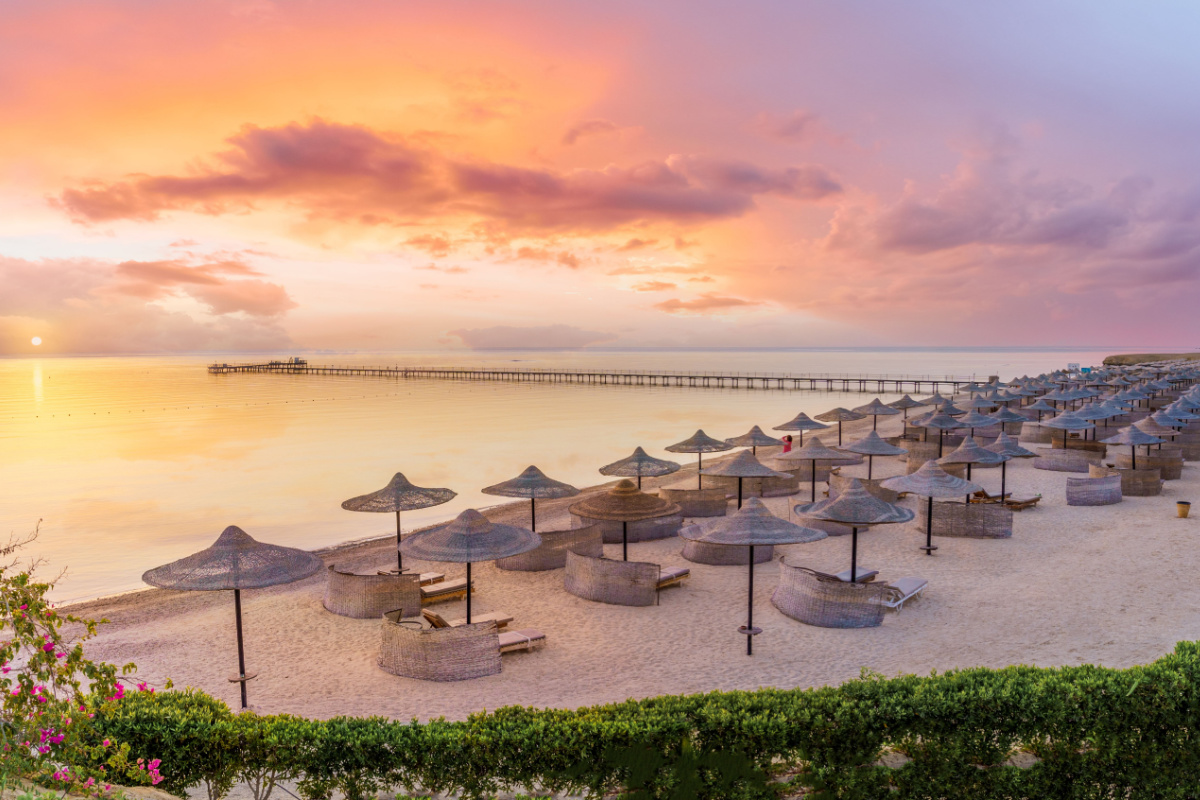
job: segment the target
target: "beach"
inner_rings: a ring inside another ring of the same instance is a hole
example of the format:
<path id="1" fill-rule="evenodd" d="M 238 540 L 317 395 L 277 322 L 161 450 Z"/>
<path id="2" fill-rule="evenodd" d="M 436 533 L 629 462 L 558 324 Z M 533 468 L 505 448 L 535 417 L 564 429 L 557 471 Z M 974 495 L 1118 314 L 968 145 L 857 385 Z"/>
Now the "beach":
<path id="1" fill-rule="evenodd" d="M 247 669 L 259 675 L 249 683 L 250 706 L 257 711 L 325 718 L 341 715 L 379 715 L 396 719 L 455 719 L 508 705 L 572 708 L 659 695 L 723 690 L 837 685 L 868 670 L 885 676 L 1015 664 L 1054 666 L 1092 663 L 1119 668 L 1152 661 L 1200 630 L 1200 587 L 1187 581 L 1200 562 L 1192 546 L 1200 520 L 1176 518 L 1175 501 L 1196 498 L 1200 474 L 1192 463 L 1156 497 L 1127 497 L 1118 505 L 1068 508 L 1063 494 L 1067 473 L 1036 470 L 1027 459 L 1008 464 L 1008 489 L 1044 497 L 1037 507 L 1015 514 L 1011 539 L 988 540 L 936 537 L 937 554 L 926 556 L 915 523 L 877 527 L 859 536 L 859 565 L 879 570 L 879 581 L 915 575 L 930 582 L 924 594 L 874 629 L 824 629 L 788 619 L 769 603 L 780 573 L 777 560 L 755 567 L 755 624 L 763 629 L 750 658 L 736 629 L 746 621 L 746 567 L 693 564 L 680 558 L 680 537 L 630 544 L 630 559 L 691 567 L 691 576 L 681 587 L 662 590 L 657 606 L 637 608 L 592 603 L 563 590 L 563 572 L 505 572 L 488 563 L 474 566 L 474 612 L 505 611 L 513 617 L 512 629 L 536 628 L 548 638 L 541 649 L 504 655 L 501 675 L 441 684 L 396 677 L 377 667 L 381 622 L 338 617 L 323 609 L 324 571 L 299 583 L 242 593 Z M 86 647 L 91 658 L 138 665 L 138 680 L 201 689 L 237 707 L 237 687 L 225 679 L 237 669 L 232 593 L 147 590 L 70 607 L 73 613 L 110 620 Z M 357 573 L 392 567 L 395 543 L 381 514 L 378 540 L 322 550 L 323 561 Z M 833 573 L 849 567 L 850 536 L 777 548 L 790 562 Z M 539 530 L 569 528 L 571 499 L 538 503 Z M 528 525 L 527 502 L 487 510 L 490 520 Z M 695 485 L 695 463 L 684 456 L 685 470 L 643 485 Z M 809 500 L 803 483 L 799 494 L 764 500 L 771 512 L 787 518 L 789 506 Z M 904 464 L 891 458 L 875 459 L 874 478 L 903 474 Z M 977 469 L 972 478 L 993 492 L 999 490 L 999 469 Z M 463 565 L 414 562 L 410 566 L 464 576 Z M 847 444 L 871 429 L 867 419 L 845 424 Z M 899 434 L 898 416 L 879 420 L 880 435 Z M 444 616 L 462 616 L 464 602 L 433 605 Z M 842 475 L 866 476 L 866 464 L 842 468 Z M 606 545 L 608 557 L 619 557 L 620 545 Z M 759 448 L 759 458 L 769 464 L 771 448 Z M 918 498 L 908 497 L 900 504 L 915 509 Z"/>

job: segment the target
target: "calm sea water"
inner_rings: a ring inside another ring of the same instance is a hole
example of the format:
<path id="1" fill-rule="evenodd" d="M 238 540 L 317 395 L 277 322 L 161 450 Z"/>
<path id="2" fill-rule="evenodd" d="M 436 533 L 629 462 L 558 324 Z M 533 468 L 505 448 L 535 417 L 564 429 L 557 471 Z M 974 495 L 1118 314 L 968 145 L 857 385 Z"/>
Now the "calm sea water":
<path id="1" fill-rule="evenodd" d="M 642 446 L 653 455 L 687 461 L 691 456 L 672 456 L 662 449 L 702 428 L 719 439 L 742 434 L 756 423 L 767 430 L 803 411 L 811 414 L 868 403 L 870 395 L 788 390 L 735 390 L 431 381 L 273 375 L 210 376 L 205 369 L 212 356 L 0 359 L 0 534 L 29 532 L 42 520 L 35 554 L 47 560 L 45 574 L 67 569 L 55 592 L 60 601 L 84 599 L 140 588 L 142 571 L 206 547 L 231 523 L 263 540 L 309 549 L 394 531 L 394 517 L 342 511 L 340 501 L 381 488 L 399 470 L 419 485 L 453 488 L 459 496 L 446 506 L 404 514 L 405 529 L 450 518 L 464 509 L 498 502 L 478 490 L 536 464 L 552 477 L 583 487 L 605 480 L 596 470 Z M 494 364 L 762 372 L 1011 377 L 1101 361 L 1105 351 L 710 351 L 419 353 L 308 355 L 311 364 Z M 255 356 L 223 357 L 220 361 L 255 361 Z"/>

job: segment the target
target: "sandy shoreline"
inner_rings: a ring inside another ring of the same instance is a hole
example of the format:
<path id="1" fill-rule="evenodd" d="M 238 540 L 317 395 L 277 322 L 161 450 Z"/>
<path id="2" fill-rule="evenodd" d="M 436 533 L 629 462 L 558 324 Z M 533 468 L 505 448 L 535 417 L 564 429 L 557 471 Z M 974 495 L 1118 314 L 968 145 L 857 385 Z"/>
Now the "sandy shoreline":
<path id="1" fill-rule="evenodd" d="M 884 581 L 910 575 L 930 580 L 926 596 L 874 629 L 839 630 L 810 627 L 783 616 L 768 602 L 780 570 L 776 561 L 755 567 L 755 623 L 764 629 L 750 658 L 736 629 L 745 619 L 746 567 L 716 567 L 684 562 L 679 538 L 632 544 L 631 559 L 688 565 L 693 575 L 683 587 L 663 591 L 659 606 L 636 608 L 601 605 L 566 594 L 561 572 L 515 573 L 477 564 L 477 611 L 502 610 L 514 616 L 514 627 L 534 627 L 547 633 L 548 644 L 539 651 L 506 655 L 502 674 L 464 682 L 432 683 L 396 677 L 378 669 L 379 622 L 333 616 L 320 605 L 326 576 L 243 594 L 248 667 L 261 673 L 250 685 L 251 705 L 265 713 L 294 713 L 308 716 L 381 715 L 402 719 L 463 718 L 471 713 L 512 704 L 568 708 L 671 693 L 838 684 L 868 669 L 888 675 L 975 666 L 1100 664 L 1117 667 L 1149 662 L 1200 632 L 1200 586 L 1186 580 L 1200 563 L 1192 543 L 1198 520 L 1175 518 L 1175 499 L 1196 499 L 1200 469 L 1188 462 L 1181 480 L 1167 482 L 1160 497 L 1128 498 L 1115 507 L 1067 507 L 1063 489 L 1067 474 L 1033 469 L 1028 461 L 1014 461 L 1007 470 L 1010 489 L 1044 494 L 1040 507 L 1015 515 L 1013 538 L 993 541 L 941 538 L 933 558 L 916 548 L 922 536 L 908 526 L 879 527 L 860 537 L 860 563 L 879 570 Z M 198 687 L 235 705 L 237 688 L 224 680 L 236 668 L 232 594 L 149 590 L 73 605 L 72 612 L 111 620 L 87 648 L 92 658 L 139 665 L 139 679 Z M 382 514 L 379 539 L 349 543 L 321 552 L 325 561 L 360 572 L 386 567 L 395 556 Z M 850 537 L 832 537 L 817 543 L 779 548 L 794 561 L 832 572 L 848 567 Z M 539 528 L 567 528 L 569 500 L 539 502 Z M 490 519 L 527 525 L 529 505 L 522 501 L 488 509 Z M 681 473 L 644 483 L 646 488 L 695 481 L 694 458 Z M 782 516 L 808 492 L 766 500 L 769 509 Z M 876 458 L 875 477 L 903 473 L 903 463 Z M 975 478 L 993 490 L 999 486 L 999 470 L 979 470 Z M 846 442 L 869 430 L 870 420 L 846 424 Z M 451 577 L 464 573 L 461 565 L 427 564 Z M 900 421 L 880 419 L 881 434 L 897 433 Z M 460 616 L 462 602 L 440 605 L 441 610 Z M 866 475 L 864 465 L 845 469 L 843 474 Z"/>

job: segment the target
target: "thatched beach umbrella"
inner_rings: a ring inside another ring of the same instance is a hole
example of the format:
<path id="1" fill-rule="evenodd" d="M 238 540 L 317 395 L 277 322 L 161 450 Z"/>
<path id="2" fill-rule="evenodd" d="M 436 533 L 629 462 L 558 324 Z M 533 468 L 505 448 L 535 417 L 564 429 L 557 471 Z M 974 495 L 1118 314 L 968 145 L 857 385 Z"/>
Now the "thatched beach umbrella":
<path id="1" fill-rule="evenodd" d="M 992 420 L 994 424 L 998 423 L 1002 425 L 1007 423 L 1018 422 L 1023 423 L 1029 420 L 1025 417 L 1013 411 L 1006 406 L 990 414 L 986 415 L 988 419 Z M 1003 427 L 1000 431 L 1003 432 Z"/>
<path id="2" fill-rule="evenodd" d="M 1020 446 L 1018 442 L 1010 437 L 1003 430 L 994 443 L 985 448 L 1008 458 L 1001 463 L 1002 480 L 1001 487 L 1001 495 L 1002 501 L 1006 491 L 1006 475 L 1007 461 L 1016 458 L 1035 458 L 1037 454 Z"/>
<path id="3" fill-rule="evenodd" d="M 743 478 L 791 478 L 791 475 L 773 470 L 760 463 L 753 454 L 742 450 L 735 457 L 704 470 L 702 474 L 712 476 L 736 477 L 738 482 L 737 503 L 738 508 L 742 508 L 743 486 Z"/>
<path id="4" fill-rule="evenodd" d="M 1065 450 L 1068 446 L 1069 440 L 1068 433 L 1071 431 L 1081 431 L 1092 430 L 1096 426 L 1092 423 L 1081 419 L 1072 412 L 1063 412 L 1057 416 L 1045 421 L 1042 425 L 1063 431 L 1063 446 Z"/>
<path id="5" fill-rule="evenodd" d="M 907 411 L 913 408 L 920 407 L 924 404 L 911 398 L 907 393 L 900 399 L 887 404 L 891 407 L 900 410 L 904 413 L 904 419 L 907 419 Z"/>
<path id="6" fill-rule="evenodd" d="M 973 396 L 963 407 L 968 410 L 978 411 L 995 408 L 998 404 L 997 402 L 984 396 Z"/>
<path id="7" fill-rule="evenodd" d="M 1135 426 L 1127 426 L 1119 429 L 1115 436 L 1103 440 L 1104 444 L 1123 445 L 1131 445 L 1131 468 L 1136 470 L 1136 447 L 1145 445 L 1149 454 L 1149 446 L 1153 444 L 1162 444 L 1164 440 Z"/>
<path id="8" fill-rule="evenodd" d="M 640 446 L 635 448 L 632 455 L 601 468 L 599 472 L 603 475 L 617 477 L 636 477 L 638 487 L 640 490 L 642 477 L 658 477 L 674 473 L 682 468 L 678 463 L 662 459 L 651 457 Z"/>
<path id="9" fill-rule="evenodd" d="M 398 573 L 404 571 L 400 549 L 401 539 L 401 512 L 442 505 L 457 496 L 455 491 L 443 488 L 426 488 L 414 486 L 402 473 L 396 473 L 387 486 L 377 492 L 352 498 L 343 502 L 340 506 L 346 510 L 359 512 L 396 513 L 396 540 Z"/>
<path id="10" fill-rule="evenodd" d="M 631 481 L 625 479 L 620 481 L 609 491 L 590 495 L 571 505 L 568 511 L 578 516 L 596 519 L 622 522 L 622 538 L 623 560 L 627 561 L 627 528 L 629 522 L 652 519 L 679 514 L 682 508 L 677 504 L 669 502 L 659 497 L 641 492 Z"/>
<path id="11" fill-rule="evenodd" d="M 240 683 L 241 707 L 247 708 L 246 682 L 255 677 L 255 673 L 247 673 L 245 666 L 240 590 L 267 587 L 289 583 L 309 577 L 322 568 L 323 561 L 313 554 L 299 549 L 258 542 L 236 526 L 228 526 L 211 547 L 171 563 L 145 572 L 141 579 L 146 583 L 159 588 L 181 591 L 200 591 L 233 590 L 238 654 L 238 674 L 228 680 Z"/>
<path id="12" fill-rule="evenodd" d="M 876 397 L 869 404 L 855 408 L 853 412 L 865 415 L 870 415 L 873 421 L 872 426 L 873 431 L 877 429 L 877 420 L 878 416 L 889 416 L 899 414 L 900 410 L 884 404 Z"/>
<path id="13" fill-rule="evenodd" d="M 969 429 L 969 436 L 973 436 L 975 428 L 983 428 L 995 426 L 997 423 L 991 416 L 980 413 L 974 409 L 962 416 L 957 418 L 959 428 L 965 428 Z"/>
<path id="14" fill-rule="evenodd" d="M 804 444 L 804 431 L 823 430 L 831 426 L 812 420 L 806 413 L 802 412 L 791 420 L 778 426 L 774 426 L 773 430 L 789 432 L 799 432 L 800 436 L 800 445 Z"/>
<path id="15" fill-rule="evenodd" d="M 794 512 L 817 519 L 850 525 L 852 529 L 852 542 L 850 582 L 857 582 L 857 527 L 912 521 L 914 512 L 880 499 L 868 493 L 858 478 L 852 478 L 848 486 L 838 497 L 795 507 Z"/>
<path id="16" fill-rule="evenodd" d="M 733 514 L 704 525 L 690 525 L 679 532 L 681 537 L 702 543 L 728 546 L 744 546 L 749 548 L 748 593 L 748 614 L 746 626 L 739 627 L 738 632 L 747 636 L 747 655 L 752 655 L 752 637 L 762 632 L 753 625 L 754 568 L 754 547 L 809 543 L 826 538 L 828 534 L 823 531 L 798 525 L 772 515 L 758 498 L 750 498 L 745 505 Z"/>
<path id="17" fill-rule="evenodd" d="M 838 424 L 838 446 L 840 447 L 842 443 L 842 429 L 844 421 L 852 421 L 865 418 L 865 415 L 842 407 L 838 407 L 830 411 L 817 415 L 815 419 L 825 422 L 832 422 L 836 421 Z"/>
<path id="18" fill-rule="evenodd" d="M 812 501 L 815 502 L 816 467 L 817 461 L 824 460 L 833 461 L 845 458 L 844 454 L 826 447 L 818 436 L 814 435 L 802 447 L 780 455 L 776 457 L 776 461 L 809 461 L 811 465 Z"/>
<path id="19" fill-rule="evenodd" d="M 472 563 L 496 560 L 533 550 L 541 544 L 541 537 L 530 530 L 489 521 L 477 510 L 467 509 L 447 524 L 412 535 L 401 544 L 402 550 L 412 557 L 432 561 L 465 563 L 467 584 L 466 603 L 466 622 L 470 625 L 473 587 L 471 569 Z"/>
<path id="20" fill-rule="evenodd" d="M 927 498 L 927 543 L 922 549 L 929 555 L 938 548 L 932 545 L 932 519 L 934 498 L 950 498 L 967 495 L 981 489 L 978 484 L 947 474 L 935 461 L 927 461 L 914 473 L 885 480 L 880 484 L 884 488 L 899 492 L 907 492 Z"/>
<path id="21" fill-rule="evenodd" d="M 868 480 L 872 479 L 873 463 L 873 456 L 895 456 L 908 452 L 904 449 L 890 444 L 880 438 L 876 431 L 872 430 L 863 438 L 846 446 L 842 449 L 858 454 L 868 456 Z"/>
<path id="22" fill-rule="evenodd" d="M 756 455 L 756 450 L 757 446 L 767 446 L 782 445 L 783 441 L 765 434 L 758 425 L 754 425 L 749 432 L 740 436 L 727 439 L 726 443 L 734 447 L 750 447 L 752 450 L 752 454 Z"/>
<path id="23" fill-rule="evenodd" d="M 1025 407 L 1026 409 L 1037 412 L 1037 421 L 1041 423 L 1043 413 L 1053 413 L 1057 414 L 1058 409 L 1043 398 L 1039 398 L 1037 401 Z"/>
<path id="24" fill-rule="evenodd" d="M 693 436 L 683 441 L 666 447 L 667 452 L 686 453 L 695 453 L 698 457 L 698 488 L 702 488 L 702 479 L 700 474 L 703 453 L 710 452 L 722 452 L 730 450 L 735 446 L 709 436 L 701 429 L 696 432 Z"/>
<path id="25" fill-rule="evenodd" d="M 922 427 L 926 428 L 926 441 L 928 438 L 928 429 L 936 429 L 939 433 L 938 441 L 939 445 L 938 454 L 940 458 L 943 454 L 944 446 L 944 431 L 959 429 L 963 427 L 957 419 L 939 412 L 918 423 L 914 421 L 914 424 L 918 424 Z"/>
<path id="26" fill-rule="evenodd" d="M 536 532 L 536 499 L 557 499 L 578 495 L 580 490 L 568 484 L 551 479 L 535 466 L 529 466 L 516 478 L 482 489 L 482 493 L 497 496 L 529 498 L 531 502 L 531 530 Z"/>
<path id="27" fill-rule="evenodd" d="M 937 460 L 938 465 L 955 464 L 965 464 L 967 468 L 966 480 L 971 481 L 971 469 L 974 464 L 1000 464 L 1008 460 L 1006 456 L 982 447 L 977 443 L 973 436 L 968 436 L 954 451 Z M 970 503 L 970 495 L 968 494 L 964 503 Z"/>

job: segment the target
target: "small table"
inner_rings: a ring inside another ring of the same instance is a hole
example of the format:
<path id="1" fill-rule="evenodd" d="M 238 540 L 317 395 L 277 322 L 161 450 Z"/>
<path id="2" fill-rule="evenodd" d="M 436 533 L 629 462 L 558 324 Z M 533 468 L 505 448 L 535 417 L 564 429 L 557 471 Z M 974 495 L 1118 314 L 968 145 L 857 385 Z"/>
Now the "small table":
<path id="1" fill-rule="evenodd" d="M 878 574 L 878 570 L 873 570 L 857 567 L 855 572 L 856 582 L 861 583 L 867 583 L 873 581 Z M 836 577 L 843 582 L 851 582 L 851 571 L 848 569 L 836 574 Z"/>

